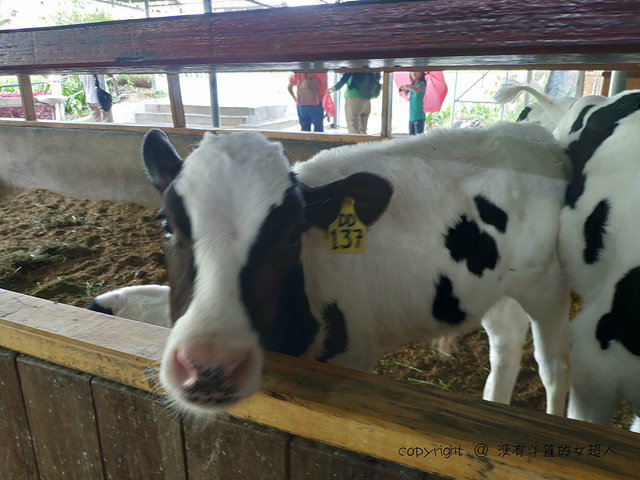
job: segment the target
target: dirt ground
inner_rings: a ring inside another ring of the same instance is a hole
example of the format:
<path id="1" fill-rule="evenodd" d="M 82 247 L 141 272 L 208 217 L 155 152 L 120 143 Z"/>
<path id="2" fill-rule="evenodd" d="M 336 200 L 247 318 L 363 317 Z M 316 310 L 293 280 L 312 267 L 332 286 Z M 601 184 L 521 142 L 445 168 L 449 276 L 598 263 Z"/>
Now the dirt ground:
<path id="1" fill-rule="evenodd" d="M 14 291 L 85 308 L 95 295 L 123 286 L 166 282 L 161 243 L 161 227 L 154 221 L 157 212 L 131 203 L 113 203 L 105 201 L 76 201 L 44 190 L 30 189 L 0 189 L 0 287 Z M 442 353 L 429 343 L 415 343 L 385 355 L 376 369 L 376 373 L 438 389 L 480 397 L 489 369 L 487 334 L 483 330 L 463 336 L 450 353 Z M 512 404 L 534 410 L 544 411 L 544 390 L 538 377 L 531 337 L 525 347 L 525 353 Z M 627 427 L 632 416 L 627 409 L 621 409 L 616 423 Z"/>

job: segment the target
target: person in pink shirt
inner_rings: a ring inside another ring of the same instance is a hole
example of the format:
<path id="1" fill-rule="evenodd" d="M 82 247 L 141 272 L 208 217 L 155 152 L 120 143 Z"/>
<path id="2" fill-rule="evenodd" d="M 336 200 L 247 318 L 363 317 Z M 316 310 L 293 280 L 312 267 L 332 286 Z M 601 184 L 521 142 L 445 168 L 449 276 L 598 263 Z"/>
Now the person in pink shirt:
<path id="1" fill-rule="evenodd" d="M 289 79 L 288 91 L 296 103 L 297 107 L 298 116 L 302 131 L 311 131 L 311 125 L 314 132 L 324 132 L 324 115 L 323 100 L 328 88 L 328 77 L 327 73 L 293 73 Z M 297 88 L 294 94 L 294 87 Z"/>

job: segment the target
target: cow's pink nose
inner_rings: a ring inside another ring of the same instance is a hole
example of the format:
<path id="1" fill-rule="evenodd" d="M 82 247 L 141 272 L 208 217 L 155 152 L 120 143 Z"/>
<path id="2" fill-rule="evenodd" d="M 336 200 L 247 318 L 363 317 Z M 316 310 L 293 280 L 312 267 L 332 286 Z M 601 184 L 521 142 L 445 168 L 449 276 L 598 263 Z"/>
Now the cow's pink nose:
<path id="1" fill-rule="evenodd" d="M 242 389 L 255 366 L 255 362 L 249 350 L 232 350 L 221 344 L 208 343 L 200 346 L 180 347 L 176 349 L 170 363 L 171 381 L 186 394 L 186 398 L 197 403 L 211 402 L 211 401 L 220 403 L 228 399 Z"/>
<path id="2" fill-rule="evenodd" d="M 198 372 L 197 365 L 185 349 L 179 349 L 175 351 L 174 358 L 174 367 L 175 365 L 174 373 L 176 382 L 181 385 L 182 389 L 187 389 L 191 387 L 196 383 L 198 376 Z"/>

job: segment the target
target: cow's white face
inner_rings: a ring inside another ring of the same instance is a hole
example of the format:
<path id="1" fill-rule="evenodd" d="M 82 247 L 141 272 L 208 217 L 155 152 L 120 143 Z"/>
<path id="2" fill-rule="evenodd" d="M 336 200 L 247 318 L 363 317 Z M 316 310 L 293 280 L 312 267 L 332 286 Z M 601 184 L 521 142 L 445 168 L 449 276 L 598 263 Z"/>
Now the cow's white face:
<path id="1" fill-rule="evenodd" d="M 160 214 L 166 224 L 165 244 L 172 291 L 172 314 L 175 324 L 164 353 L 160 376 L 162 385 L 170 397 L 181 406 L 198 411 L 214 412 L 223 409 L 256 391 L 261 381 L 263 357 L 259 332 L 252 323 L 243 300 L 243 288 L 239 276 L 245 267 L 252 247 L 269 212 L 281 206 L 287 196 L 295 198 L 288 163 L 279 144 L 269 142 L 260 135 L 227 135 L 218 137 L 206 134 L 199 148 L 177 169 L 174 165 L 175 179 L 169 177 L 159 181 L 162 186 L 165 204 Z M 147 136 L 147 150 L 164 148 L 168 152 L 172 151 L 161 132 Z M 154 180 L 163 178 L 159 173 L 152 174 Z M 298 217 L 302 208 L 298 201 Z"/>
<path id="2" fill-rule="evenodd" d="M 281 345 L 280 332 L 290 335 L 291 328 L 277 324 L 283 315 L 289 315 L 295 321 L 298 314 L 282 304 L 294 303 L 304 306 L 306 300 L 296 303 L 291 296 L 305 296 L 299 258 L 302 233 L 313 225 L 325 228 L 337 215 L 344 194 L 360 195 L 362 205 L 371 205 L 359 213 L 363 221 L 371 223 L 384 211 L 391 195 L 389 183 L 370 174 L 358 174 L 322 187 L 310 188 L 296 180 L 279 143 L 271 142 L 261 135 L 251 133 L 217 136 L 206 134 L 199 148 L 183 162 L 160 130 L 152 130 L 145 138 L 143 153 L 148 173 L 164 197 L 164 205 L 160 213 L 166 231 L 164 243 L 171 290 L 171 311 L 175 323 L 164 353 L 160 375 L 161 384 L 171 399 L 180 407 L 198 413 L 212 413 L 223 410 L 257 391 L 262 380 L 263 348 L 296 354 Z M 380 200 L 364 201 L 365 196 Z"/>

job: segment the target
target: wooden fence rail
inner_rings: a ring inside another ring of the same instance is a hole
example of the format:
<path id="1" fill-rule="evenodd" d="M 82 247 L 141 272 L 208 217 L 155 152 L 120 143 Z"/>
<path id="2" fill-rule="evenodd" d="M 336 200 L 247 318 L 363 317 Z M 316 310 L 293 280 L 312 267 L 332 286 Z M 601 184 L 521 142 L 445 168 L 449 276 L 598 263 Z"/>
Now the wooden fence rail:
<path id="1" fill-rule="evenodd" d="M 222 416 L 212 422 L 178 421 L 156 397 L 145 393 L 153 390 L 152 373 L 159 360 L 169 330 L 0 290 L 0 346 L 6 348 L 0 369 L 0 439 L 8 439 L 8 445 L 1 445 L 5 463 L 16 472 L 36 468 L 42 478 L 54 478 L 54 468 L 83 473 L 76 478 L 97 478 L 94 473 L 103 470 L 116 479 L 121 468 L 145 468 L 142 472 L 124 478 L 153 478 L 143 472 L 179 470 L 165 478 L 184 478 L 181 467 L 191 472 L 259 468 L 262 474 L 243 478 L 328 478 L 328 471 L 315 477 L 306 477 L 291 473 L 333 459 L 333 475 L 351 471 L 374 472 L 366 478 L 423 478 L 425 473 L 459 479 L 603 479 L 631 479 L 640 466 L 638 436 L 622 430 L 602 427 L 451 394 L 429 391 L 381 377 L 276 354 L 268 354 L 265 383 L 259 392 L 230 411 L 231 417 Z M 11 352 L 18 352 L 53 363 L 46 363 Z M 213 478 L 240 478 L 233 474 Z"/>
<path id="2" fill-rule="evenodd" d="M 173 73 L 193 71 L 254 71 L 358 68 L 393 69 L 424 66 L 434 70 L 455 67 L 527 68 L 544 65 L 556 68 L 614 69 L 637 70 L 640 65 L 640 2 L 636 0 L 576 0 L 569 2 L 534 0 L 523 2 L 516 0 L 419 1 L 349 2 L 335 5 L 260 10 L 126 21 L 0 32 L 0 75 L 96 72 L 121 73 Z"/>

